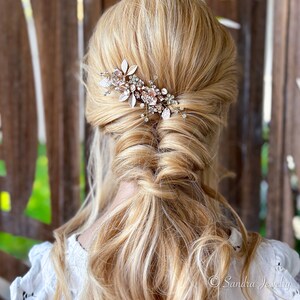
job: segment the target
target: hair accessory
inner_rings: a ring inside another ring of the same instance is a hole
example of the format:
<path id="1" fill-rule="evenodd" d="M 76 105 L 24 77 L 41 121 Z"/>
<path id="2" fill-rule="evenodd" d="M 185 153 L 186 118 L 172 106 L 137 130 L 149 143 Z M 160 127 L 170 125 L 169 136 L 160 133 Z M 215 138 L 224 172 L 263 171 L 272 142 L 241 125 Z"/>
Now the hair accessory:
<path id="1" fill-rule="evenodd" d="M 100 82 L 100 86 L 109 89 L 105 92 L 105 96 L 111 93 L 111 91 L 115 90 L 121 93 L 119 100 L 121 102 L 128 100 L 130 107 L 135 107 L 138 101 L 140 103 L 140 107 L 145 109 L 145 113 L 141 114 L 141 116 L 145 122 L 149 122 L 149 115 L 157 113 L 160 114 L 163 119 L 169 119 L 171 115 L 180 113 L 183 118 L 187 116 L 183 108 L 178 106 L 179 102 L 175 98 L 175 96 L 170 94 L 166 88 L 158 89 L 154 82 L 157 78 L 150 80 L 148 85 L 137 76 L 135 74 L 139 66 L 135 65 L 129 67 L 128 61 L 124 60 L 121 65 L 121 69 L 117 68 L 112 73 L 106 72 L 99 75 L 105 78 Z"/>

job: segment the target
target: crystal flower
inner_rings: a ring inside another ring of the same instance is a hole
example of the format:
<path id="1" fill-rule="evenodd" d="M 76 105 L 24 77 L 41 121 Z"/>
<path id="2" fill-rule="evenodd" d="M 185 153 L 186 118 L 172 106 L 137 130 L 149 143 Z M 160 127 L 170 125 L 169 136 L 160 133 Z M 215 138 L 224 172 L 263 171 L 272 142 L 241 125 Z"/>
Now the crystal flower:
<path id="1" fill-rule="evenodd" d="M 111 73 L 107 72 L 99 74 L 103 77 L 99 84 L 100 86 L 109 89 L 105 92 L 105 96 L 109 94 L 114 90 L 120 92 L 119 101 L 122 102 L 127 101 L 132 108 L 136 106 L 139 101 L 140 107 L 145 109 L 145 113 L 141 114 L 141 116 L 145 122 L 149 122 L 149 115 L 157 113 L 165 120 L 170 118 L 174 114 L 180 113 L 184 119 L 186 115 L 183 108 L 178 106 L 179 102 L 175 98 L 175 96 L 170 94 L 166 88 L 159 89 L 154 83 L 155 79 L 149 81 L 149 84 L 145 84 L 145 82 L 137 76 L 135 74 L 138 68 L 137 65 L 130 66 L 125 58 L 121 65 L 121 69 L 117 68 Z"/>

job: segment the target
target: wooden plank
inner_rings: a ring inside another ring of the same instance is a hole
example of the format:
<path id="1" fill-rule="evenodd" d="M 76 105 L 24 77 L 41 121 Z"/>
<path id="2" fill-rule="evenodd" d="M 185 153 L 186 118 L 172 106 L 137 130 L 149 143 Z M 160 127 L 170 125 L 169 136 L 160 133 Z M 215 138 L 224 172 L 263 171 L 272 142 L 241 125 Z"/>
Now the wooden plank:
<path id="1" fill-rule="evenodd" d="M 106 10 L 111 6 L 118 2 L 118 0 L 84 0 L 84 44 L 86 47 L 91 36 L 95 26 L 102 13 Z"/>
<path id="2" fill-rule="evenodd" d="M 0 176 L 0 191 L 6 191 L 7 189 L 6 181 L 6 177 L 4 176 Z"/>
<path id="3" fill-rule="evenodd" d="M 269 169 L 268 182 L 269 186 L 268 197 L 267 232 L 267 236 L 278 239 L 281 239 L 282 211 L 282 202 L 283 192 L 282 188 L 283 176 L 282 170 L 283 154 L 283 143 L 284 141 L 283 134 L 285 102 L 284 95 L 285 83 L 286 57 L 286 49 L 285 45 L 287 40 L 288 28 L 288 23 L 289 5 L 288 1 L 283 1 L 281 2 L 275 1 L 274 18 L 276 21 L 274 24 L 274 56 L 273 61 L 272 108 L 272 112 L 270 128 L 270 140 L 269 163 Z"/>
<path id="4" fill-rule="evenodd" d="M 291 15 L 290 30 L 291 28 L 290 37 L 290 41 L 293 37 L 295 40 L 295 44 L 290 47 L 292 53 L 290 57 L 289 64 L 291 66 L 293 66 L 293 76 L 290 77 L 290 82 L 294 92 L 294 95 L 289 95 L 290 98 L 294 100 L 290 107 L 293 114 L 293 123 L 291 131 L 293 134 L 290 141 L 292 142 L 293 149 L 291 152 L 295 159 L 296 165 L 296 172 L 299 179 L 300 177 L 300 121 L 299 117 L 300 111 L 300 82 L 299 84 L 300 76 L 300 34 L 299 36 L 300 21 L 299 17 L 300 13 L 300 5 L 299 1 L 292 0 L 291 9 Z M 285 218 L 286 222 L 289 222 L 289 217 Z M 285 226 L 286 229 L 290 227 Z M 287 90 L 289 92 L 289 86 Z M 300 191 L 300 186 L 298 186 L 298 187 Z M 293 81 L 296 79 L 296 82 Z"/>
<path id="5" fill-rule="evenodd" d="M 229 0 L 220 1 L 216 0 L 211 0 L 206 2 L 212 8 L 216 15 L 230 19 L 242 25 L 240 30 L 230 30 L 237 44 L 238 50 L 238 63 L 241 73 L 238 103 L 230 110 L 228 127 L 224 132 L 222 138 L 222 144 L 220 152 L 220 162 L 229 170 L 235 172 L 236 177 L 227 179 L 221 184 L 221 190 L 234 208 L 240 215 L 246 226 L 250 230 L 259 230 L 260 189 L 261 175 L 262 119 L 263 88 L 264 46 L 266 14 L 266 0 L 254 1 L 249 0 L 245 1 Z"/>
<path id="6" fill-rule="evenodd" d="M 282 235 L 281 233 L 282 217 L 282 202 L 283 192 L 282 188 L 283 176 L 282 169 L 283 155 L 283 144 L 284 140 L 283 135 L 284 127 L 284 117 L 285 103 L 284 94 L 285 87 L 286 53 L 286 45 L 288 30 L 289 1 L 283 1 L 281 2 L 275 1 L 274 16 L 275 23 L 274 24 L 274 56 L 273 61 L 272 108 L 272 112 L 270 128 L 270 140 L 269 163 L 269 169 L 268 182 L 269 186 L 268 197 L 267 232 L 267 236 L 273 238 L 280 239 Z"/>
<path id="7" fill-rule="evenodd" d="M 12 203 L 11 217 L 17 219 L 22 216 L 32 191 L 35 172 L 37 153 L 37 116 L 31 56 L 26 23 L 21 2 L 17 0 L 8 1 L 0 0 L 0 26 L 1 30 L 0 39 L 0 100 L 1 126 L 3 137 L 1 148 L 2 157 L 5 161 L 7 174 L 6 178 L 2 180 L 1 188 L 9 192 Z M 8 232 L 13 232 L 17 230 L 16 226 L 22 226 L 26 224 L 20 224 L 10 223 L 10 228 L 5 225 Z M 0 230 L 4 225 L 0 213 Z"/>
<path id="8" fill-rule="evenodd" d="M 300 90 L 297 88 L 296 81 L 300 76 L 300 38 L 299 33 L 300 23 L 299 19 L 300 9 L 300 1 L 290 0 L 289 26 L 288 39 L 288 46 L 286 60 L 287 58 L 286 85 L 286 115 L 285 120 L 286 124 L 285 127 L 284 158 L 284 165 L 286 165 L 286 158 L 289 154 L 293 156 L 296 164 L 296 172 L 299 179 L 300 173 L 300 124 L 299 120 L 300 108 Z M 287 168 L 284 166 L 283 173 L 284 171 L 283 194 L 283 209 L 282 239 L 294 247 L 295 240 L 292 225 L 292 219 L 295 213 L 293 199 L 288 172 Z"/>
<path id="9" fill-rule="evenodd" d="M 101 15 L 103 9 L 102 6 L 102 1 L 100 0 L 84 0 L 84 40 L 85 50 L 86 50 L 88 43 L 93 31 L 96 24 Z"/>
<path id="10" fill-rule="evenodd" d="M 25 274 L 29 269 L 23 262 L 15 258 L 0 250 L 0 259 L 1 265 L 0 272 L 0 276 L 10 282 L 12 281 L 18 276 Z"/>
<path id="11" fill-rule="evenodd" d="M 37 30 L 42 76 L 42 81 L 44 102 L 46 123 L 47 153 L 49 162 L 49 168 L 52 211 L 52 223 L 54 227 L 59 226 L 73 216 L 80 204 L 80 187 L 79 183 L 80 171 L 80 151 L 79 128 L 79 84 L 76 77 L 78 73 L 78 37 L 77 4 L 77 0 L 68 0 L 64 1 L 56 0 L 50 1 L 32 0 L 33 13 Z"/>
<path id="12" fill-rule="evenodd" d="M 102 0 L 102 13 L 110 7 L 116 3 L 120 1 L 121 0 Z"/>
<path id="13" fill-rule="evenodd" d="M 270 135 L 270 144 L 269 175 L 268 179 L 269 187 L 268 199 L 267 236 L 271 238 L 281 239 L 293 246 L 295 242 L 292 227 L 292 218 L 294 215 L 294 207 L 286 162 L 287 155 L 293 155 L 297 168 L 296 172 L 300 177 L 300 145 L 299 141 L 300 133 L 299 121 L 300 105 L 300 94 L 295 80 L 300 76 L 299 72 L 300 64 L 300 41 L 298 32 L 300 24 L 299 20 L 300 4 L 298 0 L 290 0 L 288 1 L 275 1 L 274 30 L 274 50 L 273 73 L 273 96 L 272 117 Z"/>
<path id="14" fill-rule="evenodd" d="M 0 160 L 4 160 L 3 152 L 3 148 L 1 144 L 0 145 Z M 2 130 L 0 127 L 0 133 L 2 136 Z"/>
<path id="15" fill-rule="evenodd" d="M 13 216 L 8 212 L 0 211 L 0 217 L 2 221 L 1 231 L 7 232 L 17 236 L 21 236 L 33 239 L 40 240 L 53 240 L 53 236 L 52 232 L 54 228 L 50 225 L 42 223 L 35 219 L 29 218 L 24 215 L 18 216 Z"/>
<path id="16" fill-rule="evenodd" d="M 259 232 L 260 226 L 259 214 L 260 210 L 260 189 L 262 178 L 261 153 L 263 142 L 262 131 L 263 113 L 263 94 L 264 72 L 265 41 L 266 21 L 266 11 L 267 1 L 260 0 L 258 1 L 250 1 L 249 8 L 249 24 L 243 24 L 244 32 L 242 32 L 245 47 L 249 47 L 249 52 L 245 59 L 247 67 L 245 67 L 246 73 L 243 82 L 244 85 L 242 90 L 245 103 L 243 109 L 241 116 L 245 121 L 243 125 L 243 147 L 246 151 L 243 154 L 243 166 L 241 188 L 241 216 L 248 228 Z M 247 44 L 247 38 L 251 37 L 251 41 Z M 243 12 L 242 5 L 240 10 Z M 245 35 L 247 31 L 249 36 Z"/>

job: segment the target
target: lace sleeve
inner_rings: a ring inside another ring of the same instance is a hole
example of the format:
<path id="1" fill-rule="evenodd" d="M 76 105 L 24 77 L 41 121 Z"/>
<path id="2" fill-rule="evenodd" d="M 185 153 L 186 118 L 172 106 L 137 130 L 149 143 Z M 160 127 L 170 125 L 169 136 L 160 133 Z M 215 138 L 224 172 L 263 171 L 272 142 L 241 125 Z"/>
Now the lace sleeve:
<path id="1" fill-rule="evenodd" d="M 268 240 L 267 242 L 272 248 L 272 254 L 270 257 L 271 268 L 273 275 L 275 285 L 272 286 L 275 295 L 277 295 L 280 297 L 289 297 L 283 299 L 300 299 L 300 288 L 299 284 L 296 280 L 296 276 L 300 271 L 300 261 L 299 254 L 286 243 L 276 240 Z"/>
<path id="2" fill-rule="evenodd" d="M 53 282 L 54 278 L 49 255 L 52 245 L 50 242 L 43 242 L 43 243 L 33 246 L 29 252 L 29 259 L 31 267 L 27 273 L 22 277 L 17 277 L 12 283 L 10 287 L 11 300 L 36 299 L 51 299 L 50 295 L 52 294 L 55 282 Z"/>
<path id="3" fill-rule="evenodd" d="M 299 254 L 285 243 L 277 240 L 264 239 L 258 247 L 254 258 L 250 266 L 248 279 L 247 277 L 244 283 L 240 281 L 240 277 L 242 270 L 243 260 L 233 259 L 230 265 L 229 272 L 221 291 L 221 299 L 246 299 L 242 293 L 240 286 L 249 287 L 247 288 L 252 300 L 264 299 L 269 300 L 300 300 L 300 287 L 295 278 L 300 270 L 300 261 Z M 230 241 L 236 251 L 239 251 L 242 240 L 240 236 L 239 232 L 233 231 Z"/>

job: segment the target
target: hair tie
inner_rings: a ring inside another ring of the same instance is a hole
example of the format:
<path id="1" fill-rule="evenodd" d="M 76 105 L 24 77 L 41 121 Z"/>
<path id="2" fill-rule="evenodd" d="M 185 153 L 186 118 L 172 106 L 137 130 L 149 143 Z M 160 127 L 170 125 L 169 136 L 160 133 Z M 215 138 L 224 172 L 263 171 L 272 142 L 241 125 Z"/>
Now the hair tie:
<path id="1" fill-rule="evenodd" d="M 119 100 L 121 102 L 128 100 L 130 107 L 134 108 L 139 101 L 140 107 L 145 109 L 145 113 L 141 114 L 141 118 L 144 118 L 145 123 L 149 121 L 149 115 L 157 113 L 165 120 L 170 118 L 174 114 L 180 113 L 183 118 L 188 117 L 184 111 L 184 108 L 178 106 L 179 102 L 175 98 L 175 96 L 170 94 L 166 88 L 159 89 L 153 82 L 157 79 L 157 75 L 153 80 L 149 80 L 149 85 L 146 85 L 144 81 L 137 76 L 135 74 L 139 66 L 135 65 L 130 67 L 126 59 L 124 59 L 121 65 L 121 69 L 117 68 L 111 73 L 108 72 L 100 73 L 100 76 L 105 78 L 100 81 L 100 86 L 108 89 L 104 94 L 105 96 L 109 94 L 114 90 L 121 93 Z"/>

